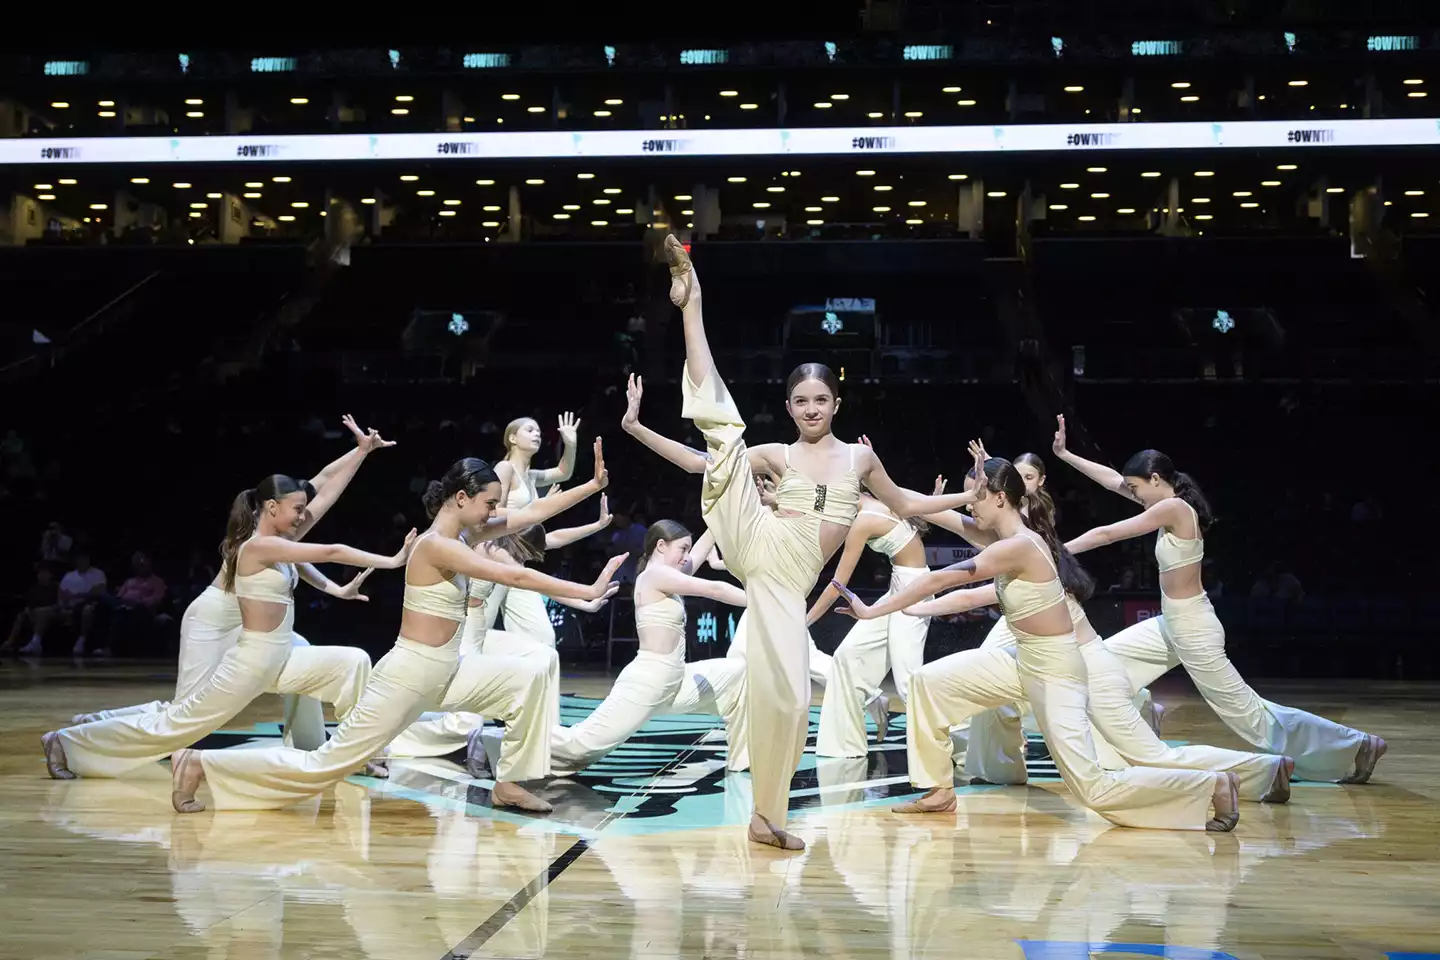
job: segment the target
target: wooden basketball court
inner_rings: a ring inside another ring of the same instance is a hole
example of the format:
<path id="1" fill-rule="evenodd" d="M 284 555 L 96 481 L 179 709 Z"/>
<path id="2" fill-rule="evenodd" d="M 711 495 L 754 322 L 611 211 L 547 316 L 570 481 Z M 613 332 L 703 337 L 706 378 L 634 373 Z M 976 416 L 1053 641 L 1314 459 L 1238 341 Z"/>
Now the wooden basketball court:
<path id="1" fill-rule="evenodd" d="M 0 663 L 0 958 L 209 958 L 684 957 L 979 958 L 1043 960 L 1144 956 L 1207 960 L 1440 957 L 1440 730 L 1436 685 L 1258 684 L 1265 695 L 1386 736 L 1391 749 L 1366 787 L 1297 783 L 1289 806 L 1245 805 L 1235 834 L 1119 830 L 1077 807 L 1038 757 L 1030 787 L 967 787 L 955 814 L 903 819 L 886 808 L 909 793 L 901 729 L 863 761 L 818 762 L 809 753 L 792 786 L 793 828 L 810 843 L 804 854 L 785 854 L 745 842 L 749 777 L 726 775 L 714 717 L 657 718 L 631 744 L 585 774 L 541 788 L 557 812 L 540 819 L 490 809 L 488 786 L 447 760 L 399 762 L 390 782 L 353 778 L 312 803 L 276 812 L 175 815 L 168 804 L 168 768 L 156 765 L 153 778 L 56 782 L 46 778 L 38 737 L 76 712 L 166 697 L 173 688 L 173 666 Z M 1156 694 L 1168 706 L 1165 737 L 1239 746 L 1184 683 L 1172 677 Z M 279 699 L 266 697 L 205 745 L 237 747 L 278 738 Z M 609 686 L 604 678 L 566 678 L 566 722 L 584 713 Z"/>

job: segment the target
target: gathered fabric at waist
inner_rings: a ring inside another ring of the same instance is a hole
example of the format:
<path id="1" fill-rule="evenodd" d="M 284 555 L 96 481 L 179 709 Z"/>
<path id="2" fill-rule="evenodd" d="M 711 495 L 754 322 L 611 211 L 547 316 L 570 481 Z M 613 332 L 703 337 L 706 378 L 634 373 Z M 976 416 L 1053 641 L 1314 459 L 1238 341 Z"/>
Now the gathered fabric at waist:
<path id="1" fill-rule="evenodd" d="M 908 566 L 892 565 L 890 584 L 890 590 L 895 591 L 908 586 L 929 573 L 931 569 L 927 566 L 912 567 Z"/>
<path id="2" fill-rule="evenodd" d="M 1161 592 L 1161 613 L 1171 625 L 1202 619 L 1218 620 L 1208 594 L 1202 592 L 1193 597 L 1185 598 L 1172 598 Z"/>
<path id="3" fill-rule="evenodd" d="M 1073 631 L 1062 634 L 1045 636 L 1029 634 L 1015 628 L 1012 623 L 1010 629 L 1016 639 L 1015 655 L 1021 669 L 1036 676 L 1084 684 L 1087 676 L 1082 653 Z"/>

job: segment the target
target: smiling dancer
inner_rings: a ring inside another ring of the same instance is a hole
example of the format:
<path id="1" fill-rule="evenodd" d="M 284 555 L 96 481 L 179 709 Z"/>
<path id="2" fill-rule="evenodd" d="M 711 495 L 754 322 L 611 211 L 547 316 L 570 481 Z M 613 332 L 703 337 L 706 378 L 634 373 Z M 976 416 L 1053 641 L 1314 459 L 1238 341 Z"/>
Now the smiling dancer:
<path id="1" fill-rule="evenodd" d="M 627 410 L 622 420 L 622 428 L 650 450 L 688 473 L 702 475 L 709 461 L 706 454 L 660 434 L 639 422 L 639 412 L 643 394 L 643 378 L 630 373 L 627 384 Z M 807 628 L 810 678 L 812 682 L 828 689 L 833 663 L 832 658 L 817 647 Z M 738 621 L 726 655 L 743 663 L 747 646 L 749 610 Z M 775 484 L 768 474 L 754 477 L 758 496 L 767 509 L 776 510 Z M 713 569 L 726 570 L 724 563 L 712 552 L 709 562 Z"/>
<path id="2" fill-rule="evenodd" d="M 686 356 L 682 381 L 683 413 L 704 434 L 708 452 L 702 491 L 702 511 L 727 564 L 745 586 L 751 635 L 746 653 L 750 761 L 755 805 L 748 833 L 750 840 L 793 850 L 805 847 L 801 840 L 785 831 L 790 781 L 805 747 L 811 698 L 805 622 L 806 599 L 827 559 L 838 549 L 858 512 L 861 483 L 901 518 L 954 508 L 970 501 L 968 496 L 918 497 L 900 491 L 870 448 L 837 440 L 830 427 L 839 405 L 838 380 L 823 364 L 804 364 L 793 372 L 786 383 L 786 407 L 798 431 L 798 443 L 745 446 L 745 424 L 714 364 L 703 322 L 700 285 L 689 255 L 673 234 L 665 239 L 665 252 L 671 268 L 671 300 L 682 310 Z M 756 472 L 777 477 L 777 511 L 764 506 L 751 478 Z"/>
<path id="3" fill-rule="evenodd" d="M 1099 766 L 1091 741 L 1085 664 L 1065 597 L 1087 598 L 1094 584 L 1060 543 L 1046 512 L 1031 501 L 1028 518 L 1019 511 L 1026 498 L 1022 479 L 1009 461 L 985 457 L 978 443 L 972 443 L 977 483 L 971 511 L 980 530 L 993 531 L 995 538 L 972 559 L 919 578 L 906 589 L 871 608 L 843 589 L 858 619 L 873 619 L 907 607 L 934 592 L 980 580 L 994 579 L 998 599 L 1017 643 L 1014 653 L 996 647 L 967 650 L 926 665 L 913 676 L 907 712 L 907 741 L 911 782 L 926 791 L 923 797 L 895 808 L 900 813 L 946 812 L 956 807 L 950 727 L 989 708 L 1029 699 L 1064 782 L 1084 805 L 1120 826 L 1229 832 L 1238 821 L 1238 779 L 1235 774 L 1141 767 L 1110 773 Z"/>
<path id="4" fill-rule="evenodd" d="M 331 562 L 364 568 L 395 568 L 404 565 L 414 538 L 413 529 L 399 553 L 389 558 L 347 546 L 299 543 L 292 538 L 305 524 L 307 493 L 298 480 L 273 474 L 235 498 L 222 547 L 224 586 L 238 597 L 243 627 L 238 642 L 194 693 L 160 712 L 117 717 L 46 734 L 42 739 L 50 776 L 61 779 L 83 776 L 118 777 L 163 758 L 220 728 L 266 689 L 309 693 L 324 690 L 342 716 L 349 714 L 366 682 L 370 658 L 363 651 L 338 647 L 293 647 L 293 592 L 299 577 L 337 598 L 356 599 L 366 573 L 340 588 L 314 569 L 313 563 Z M 303 671 L 297 672 L 296 654 L 304 655 Z"/>
<path id="5" fill-rule="evenodd" d="M 221 659 L 238 641 L 241 629 L 240 605 L 235 593 L 224 586 L 221 574 L 186 608 L 180 622 L 180 646 L 175 695 L 172 701 L 161 701 L 76 715 L 72 721 L 76 725 L 115 717 L 163 712 L 171 703 L 185 699 L 213 674 Z M 341 421 L 356 439 L 356 447 L 324 468 L 306 484 L 306 517 L 293 539 L 302 541 L 342 495 L 367 456 L 375 450 L 396 446 L 374 430 L 362 431 L 348 413 Z M 284 743 L 303 749 L 316 749 L 325 739 L 324 717 L 320 700 L 287 692 L 284 696 Z M 301 668 L 308 655 L 302 654 L 290 664 L 292 676 L 304 672 Z M 304 636 L 294 634 L 293 644 L 300 648 L 310 647 Z"/>
<path id="6" fill-rule="evenodd" d="M 520 782 L 548 775 L 550 727 L 546 699 L 550 670 L 535 660 L 477 655 L 460 660 L 459 646 L 466 605 L 466 577 L 482 577 L 513 586 L 583 599 L 602 597 L 624 556 L 612 558 L 594 584 L 582 585 L 482 559 L 461 538 L 462 530 L 479 529 L 482 535 L 497 535 L 529 521 L 522 510 L 493 525 L 490 517 L 499 501 L 501 484 L 488 463 L 471 458 L 455 462 L 440 481 L 432 481 L 423 498 L 433 524 L 415 543 L 407 564 L 401 631 L 392 650 L 378 663 L 354 712 L 325 745 L 312 753 L 281 747 L 251 750 L 183 750 L 175 755 L 172 803 L 183 814 L 205 809 L 194 797 L 201 781 L 209 782 L 217 809 L 270 809 L 283 807 L 318 793 L 361 767 L 429 707 L 471 711 L 503 719 L 507 726 L 492 799 L 494 804 L 545 813 L 551 807 L 522 788 Z M 571 493 L 604 486 L 607 481 L 597 439 L 595 480 Z M 565 494 L 549 500 L 564 502 Z"/>
<path id="7" fill-rule="evenodd" d="M 1137 689 L 1182 663 L 1198 690 L 1229 728 L 1259 750 L 1294 757 L 1295 775 L 1301 779 L 1364 784 L 1388 747 L 1383 739 L 1262 698 L 1246 683 L 1225 654 L 1225 632 L 1202 586 L 1203 535 L 1213 516 L 1197 483 L 1157 450 L 1144 450 L 1130 458 L 1121 471 L 1082 458 L 1067 449 L 1063 415 L 1058 417 L 1053 448 L 1057 456 L 1103 487 L 1144 507 L 1138 517 L 1090 530 L 1066 545 L 1077 554 L 1106 544 L 1157 533 L 1155 552 L 1160 575 L 1162 617 L 1148 619 L 1104 640 L 1107 649 L 1121 659 Z"/>
<path id="8" fill-rule="evenodd" d="M 910 675 L 924 663 L 924 646 L 930 618 L 915 616 L 905 609 L 878 620 L 857 622 L 841 642 L 833 658 L 834 684 L 825 688 L 816 743 L 817 757 L 859 757 L 867 755 L 865 715 L 868 711 L 877 728 L 877 741 L 884 741 L 889 725 L 889 702 L 879 689 L 887 672 L 892 672 L 896 688 L 902 702 L 908 698 Z M 871 496 L 861 495 L 859 515 L 849 531 L 832 583 L 828 584 L 807 615 L 807 625 L 815 623 L 840 595 L 835 583 L 846 586 L 865 547 L 885 555 L 892 565 L 889 592 L 898 592 L 928 572 L 922 535 L 926 527 L 923 521 L 902 521 Z"/>

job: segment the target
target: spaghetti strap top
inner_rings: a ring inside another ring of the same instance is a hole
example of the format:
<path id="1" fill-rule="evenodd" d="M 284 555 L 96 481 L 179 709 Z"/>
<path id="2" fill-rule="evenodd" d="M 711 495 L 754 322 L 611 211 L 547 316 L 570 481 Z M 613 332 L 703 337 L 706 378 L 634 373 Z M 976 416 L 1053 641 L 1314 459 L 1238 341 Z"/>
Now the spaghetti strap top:
<path id="1" fill-rule="evenodd" d="M 660 600 L 637 606 L 635 610 L 635 621 L 637 629 L 644 627 L 657 627 L 669 629 L 683 636 L 687 620 L 685 607 L 682 601 L 671 595 Z"/>
<path id="2" fill-rule="evenodd" d="M 847 526 L 852 524 L 859 511 L 860 480 L 854 466 L 854 445 L 849 443 L 850 467 L 838 482 L 830 484 L 816 484 L 790 464 L 790 445 L 784 447 L 786 469 L 776 489 L 776 504 L 779 509 Z"/>
<path id="3" fill-rule="evenodd" d="M 860 510 L 861 514 L 882 517 L 893 521 L 893 526 L 885 534 L 867 540 L 866 546 L 892 559 L 917 536 L 915 529 L 911 524 L 903 520 L 897 520 L 888 514 L 877 511 Z"/>
<path id="4" fill-rule="evenodd" d="M 467 579 L 463 574 L 453 573 L 452 578 L 426 585 L 418 585 L 408 582 L 408 565 L 402 605 L 404 609 L 462 623 L 466 616 Z M 432 534 L 427 532 L 421 539 Z"/>
<path id="5" fill-rule="evenodd" d="M 509 490 L 505 504 L 506 508 L 510 510 L 517 510 L 529 505 L 538 497 L 532 486 L 528 469 L 521 471 L 512 467 L 515 473 L 515 478 Z"/>
<path id="6" fill-rule="evenodd" d="M 1155 553 L 1159 572 L 1164 573 L 1174 569 L 1199 563 L 1204 559 L 1204 546 L 1203 537 L 1197 536 L 1189 539 L 1176 537 L 1170 530 L 1162 529 L 1157 535 Z M 1187 501 L 1180 500 L 1190 511 L 1195 522 L 1197 534 L 1201 531 L 1198 515 L 1194 509 Z"/>
<path id="7" fill-rule="evenodd" d="M 293 606 L 293 595 L 298 582 L 298 574 L 294 564 L 282 563 L 277 565 L 266 567 L 256 573 L 244 575 L 237 574 L 234 583 L 235 597 Z"/>
<path id="8" fill-rule="evenodd" d="M 1007 620 L 1013 623 L 1065 603 L 1067 596 L 1047 547 L 1027 534 L 1020 534 L 1043 554 L 1055 575 L 1053 579 L 1043 582 L 1033 582 L 1007 576 L 1000 576 L 995 579 L 1000 607 Z"/>

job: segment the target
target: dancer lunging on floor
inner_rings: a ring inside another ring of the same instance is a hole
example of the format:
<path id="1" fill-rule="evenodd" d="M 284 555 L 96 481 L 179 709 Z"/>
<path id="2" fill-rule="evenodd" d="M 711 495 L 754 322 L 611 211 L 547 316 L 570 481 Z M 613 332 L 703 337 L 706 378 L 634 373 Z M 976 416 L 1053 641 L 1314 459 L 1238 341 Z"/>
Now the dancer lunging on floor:
<path id="1" fill-rule="evenodd" d="M 1055 454 L 1105 488 L 1141 505 L 1145 510 L 1134 518 L 1090 530 L 1066 545 L 1075 553 L 1153 533 L 1157 534 L 1155 553 L 1160 575 L 1162 617 L 1146 620 L 1104 640 L 1107 649 L 1123 661 L 1135 688 L 1143 687 L 1178 664 L 1183 664 L 1202 696 L 1235 733 L 1262 751 L 1294 757 L 1296 777 L 1308 780 L 1365 783 L 1388 747 L 1384 740 L 1303 711 L 1266 701 L 1247 684 L 1226 656 L 1224 630 L 1202 585 L 1203 535 L 1212 517 L 1210 508 L 1194 479 L 1176 469 L 1168 456 L 1151 449 L 1133 455 L 1121 471 L 1081 458 L 1067 449 L 1064 420 L 1060 415 L 1054 441 Z"/>
<path id="2" fill-rule="evenodd" d="M 704 328 L 701 287 L 688 254 L 675 236 L 665 238 L 671 273 L 671 299 L 682 311 L 686 349 L 682 412 L 705 435 L 707 454 L 701 509 L 730 570 L 745 584 L 750 639 L 746 654 L 750 759 L 755 805 L 748 834 L 752 841 L 801 850 L 804 842 L 783 830 L 788 813 L 789 784 L 805 746 L 811 695 L 805 624 L 806 599 L 826 561 L 840 546 L 858 511 L 861 483 L 901 518 L 954 508 L 970 501 L 966 494 L 920 498 L 900 491 L 870 448 L 837 440 L 830 427 L 839 404 L 837 379 L 823 364 L 803 364 L 787 380 L 786 405 L 799 434 L 795 445 L 767 444 L 748 449 L 743 439 L 745 424 L 715 366 Z M 765 507 L 751 478 L 756 472 L 778 476 L 776 512 Z"/>
<path id="3" fill-rule="evenodd" d="M 1103 771 L 1095 755 L 1087 712 L 1087 672 L 1065 597 L 1087 598 L 1094 583 L 1060 543 L 1046 513 L 1030 503 L 1028 520 L 1019 509 L 1025 498 L 1023 480 L 1010 462 L 985 456 L 973 442 L 978 497 L 971 508 L 978 528 L 995 538 L 973 558 L 920 578 L 906 589 L 871 608 L 843 590 L 860 620 L 886 616 L 941 590 L 994 578 L 998 599 L 1017 643 L 1014 653 L 998 647 L 970 649 L 926 665 L 913 676 L 907 712 L 907 738 L 911 782 L 926 791 L 924 797 L 896 808 L 901 813 L 945 812 L 956 807 L 950 727 L 989 708 L 1029 700 L 1064 781 L 1081 803 L 1120 826 L 1228 831 L 1238 822 L 1238 780 L 1234 774 L 1137 767 L 1119 772 Z"/>
<path id="4" fill-rule="evenodd" d="M 432 482 L 423 499 L 433 524 L 414 544 L 407 565 L 401 632 L 393 648 L 376 666 L 354 712 L 324 746 L 310 753 L 282 747 L 252 750 L 184 750 L 175 755 L 173 803 L 181 813 L 204 809 L 194 798 L 201 781 L 208 781 L 218 809 L 265 809 L 282 807 L 314 795 L 358 769 L 428 708 L 469 711 L 503 719 L 507 725 L 492 803 L 544 813 L 550 807 L 520 786 L 522 781 L 545 777 L 549 771 L 548 666 L 532 660 L 477 655 L 460 662 L 459 647 L 466 602 L 466 578 L 480 577 L 523 588 L 583 599 L 603 597 L 623 557 L 613 558 L 592 585 L 582 585 L 482 559 L 460 537 L 464 529 L 486 530 L 501 493 L 498 478 L 486 462 L 471 458 L 456 462 L 439 481 Z M 606 479 L 597 440 L 596 485 L 603 488 Z"/>

